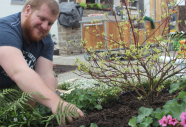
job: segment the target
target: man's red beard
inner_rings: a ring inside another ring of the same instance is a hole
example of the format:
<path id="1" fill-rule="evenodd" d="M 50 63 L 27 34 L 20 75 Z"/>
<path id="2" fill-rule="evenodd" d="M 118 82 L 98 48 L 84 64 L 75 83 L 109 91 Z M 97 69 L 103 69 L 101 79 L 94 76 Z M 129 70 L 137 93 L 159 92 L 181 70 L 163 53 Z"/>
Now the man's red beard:
<path id="1" fill-rule="evenodd" d="M 34 29 L 40 28 L 38 24 L 38 26 L 32 26 L 31 23 L 31 19 L 30 21 L 31 17 L 32 14 L 30 14 L 27 18 L 24 23 L 23 30 L 24 28 L 23 32 L 25 32 L 26 38 L 25 39 L 30 42 L 34 41 L 32 42 L 38 42 L 44 37 L 47 35 L 46 31 L 43 31 L 45 32 L 39 35 L 41 36 L 37 35 L 36 34 L 38 33 L 34 33 Z"/>

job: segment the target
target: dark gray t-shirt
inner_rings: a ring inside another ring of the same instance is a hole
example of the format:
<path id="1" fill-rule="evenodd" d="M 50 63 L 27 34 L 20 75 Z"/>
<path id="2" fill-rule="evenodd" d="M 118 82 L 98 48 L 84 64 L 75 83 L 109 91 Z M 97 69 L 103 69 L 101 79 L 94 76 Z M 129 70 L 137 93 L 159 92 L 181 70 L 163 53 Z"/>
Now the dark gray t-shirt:
<path id="1" fill-rule="evenodd" d="M 6 17 L 0 18 L 0 46 L 10 46 L 15 47 L 21 50 L 25 59 L 27 63 L 30 68 L 34 69 L 36 63 L 38 58 L 41 56 L 47 59 L 52 61 L 53 60 L 53 56 L 54 44 L 51 38 L 50 33 L 39 42 L 32 42 L 29 44 L 26 42 L 22 36 L 21 29 L 20 20 L 21 16 L 21 12 L 18 13 L 14 14 Z M 0 65 L 0 88 L 4 88 L 9 86 L 14 83 L 6 73 Z"/>

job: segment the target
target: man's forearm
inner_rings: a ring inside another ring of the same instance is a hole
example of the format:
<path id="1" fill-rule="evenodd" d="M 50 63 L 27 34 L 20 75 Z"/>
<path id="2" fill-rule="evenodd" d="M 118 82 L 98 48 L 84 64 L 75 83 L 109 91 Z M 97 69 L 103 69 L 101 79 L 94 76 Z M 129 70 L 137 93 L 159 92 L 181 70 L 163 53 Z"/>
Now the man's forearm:
<path id="1" fill-rule="evenodd" d="M 53 91 L 55 91 L 58 85 L 58 81 L 57 77 L 54 77 L 52 73 L 51 75 L 50 75 L 43 77 L 41 75 L 41 78 L 47 87 Z"/>
<path id="2" fill-rule="evenodd" d="M 21 71 L 15 74 L 12 78 L 20 88 L 22 91 L 27 92 L 36 92 L 36 91 L 40 93 L 46 98 L 49 98 L 47 99 L 43 99 L 38 95 L 32 95 L 34 98 L 34 100 L 44 105 L 54 111 L 52 112 L 54 113 L 56 109 L 59 102 L 59 101 L 63 101 L 61 99 L 56 93 L 46 86 L 37 73 L 30 69 L 26 69 L 28 70 Z M 56 107 L 53 106 L 55 105 Z"/>

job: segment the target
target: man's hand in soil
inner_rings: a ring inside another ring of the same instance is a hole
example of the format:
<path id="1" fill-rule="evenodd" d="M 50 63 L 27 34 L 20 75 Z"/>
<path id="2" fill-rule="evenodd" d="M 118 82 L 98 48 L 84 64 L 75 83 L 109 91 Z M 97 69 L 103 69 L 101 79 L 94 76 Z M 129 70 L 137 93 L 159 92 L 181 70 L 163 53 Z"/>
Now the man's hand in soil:
<path id="1" fill-rule="evenodd" d="M 60 110 L 55 107 L 57 106 L 54 106 L 54 111 L 52 111 L 54 114 L 59 113 L 60 114 L 64 114 L 64 112 L 66 112 L 65 115 L 67 115 L 66 118 L 67 119 L 69 123 L 73 121 L 73 118 L 77 119 L 75 118 L 79 117 L 83 117 L 84 115 L 82 111 L 74 105 L 69 103 L 65 101 L 61 101 L 58 105 L 58 107 L 59 109 L 61 105 L 62 107 L 62 111 L 58 111 Z M 63 116 L 62 119 L 62 124 L 65 125 L 66 125 L 66 121 L 65 123 Z M 68 111 L 65 111 L 63 112 L 64 109 L 68 109 Z M 78 115 L 76 116 L 72 114 L 74 114 Z"/>

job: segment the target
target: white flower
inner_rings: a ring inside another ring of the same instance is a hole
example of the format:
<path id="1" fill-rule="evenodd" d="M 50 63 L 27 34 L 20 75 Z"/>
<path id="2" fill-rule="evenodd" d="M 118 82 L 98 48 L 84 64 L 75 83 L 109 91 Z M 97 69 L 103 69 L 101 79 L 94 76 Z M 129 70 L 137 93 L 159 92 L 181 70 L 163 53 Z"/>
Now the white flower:
<path id="1" fill-rule="evenodd" d="M 26 117 L 22 117 L 24 118 L 22 119 L 26 121 L 27 120 Z"/>
<path id="2" fill-rule="evenodd" d="M 16 118 L 13 119 L 15 123 L 16 122 L 19 120 Z"/>

